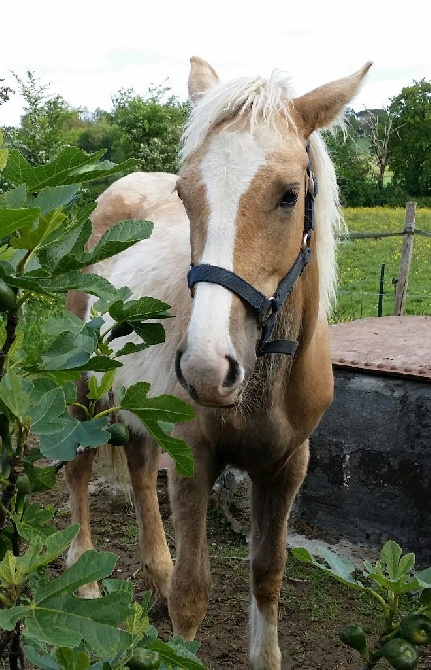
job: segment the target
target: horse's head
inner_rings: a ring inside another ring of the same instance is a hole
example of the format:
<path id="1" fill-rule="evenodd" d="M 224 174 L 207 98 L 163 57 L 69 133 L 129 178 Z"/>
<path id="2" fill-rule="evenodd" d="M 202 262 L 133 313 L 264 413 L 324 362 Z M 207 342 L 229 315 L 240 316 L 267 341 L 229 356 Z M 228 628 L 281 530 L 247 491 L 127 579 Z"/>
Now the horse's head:
<path id="1" fill-rule="evenodd" d="M 322 212 L 321 218 L 330 218 L 337 209 L 335 184 L 332 167 L 320 139 L 312 132 L 332 123 L 357 91 L 370 63 L 351 76 L 325 85 L 294 99 L 286 81 L 275 75 L 268 79 L 242 79 L 222 85 L 209 64 L 198 58 L 192 58 L 189 80 L 189 94 L 194 107 L 184 135 L 183 163 L 178 182 L 178 193 L 185 206 L 191 224 L 191 262 L 195 269 L 191 276 L 193 299 L 191 319 L 177 355 L 177 377 L 196 401 L 203 405 L 227 406 L 235 403 L 246 380 L 256 361 L 256 348 L 263 322 L 273 306 L 266 300 L 272 297 L 302 250 L 308 254 L 310 250 L 306 209 L 308 197 L 314 196 L 307 149 L 311 136 L 311 167 L 318 173 L 318 162 L 331 174 L 326 176 L 326 191 L 331 190 L 333 212 Z M 303 305 L 295 310 L 294 297 L 306 281 L 313 281 L 315 301 L 306 308 L 317 315 L 319 302 L 324 303 L 332 289 L 333 273 L 333 230 L 317 218 L 317 226 L 323 226 L 328 233 L 316 232 L 316 240 L 311 243 L 313 251 L 325 233 L 328 239 L 322 240 L 320 252 L 298 280 L 288 305 L 292 312 L 290 333 L 295 339 L 299 335 Z M 326 277 L 320 277 L 322 261 L 327 267 Z M 263 302 L 260 309 L 255 303 L 261 294 Z M 247 296 L 250 289 L 257 289 L 249 301 Z M 318 193 L 323 204 L 328 195 Z"/>

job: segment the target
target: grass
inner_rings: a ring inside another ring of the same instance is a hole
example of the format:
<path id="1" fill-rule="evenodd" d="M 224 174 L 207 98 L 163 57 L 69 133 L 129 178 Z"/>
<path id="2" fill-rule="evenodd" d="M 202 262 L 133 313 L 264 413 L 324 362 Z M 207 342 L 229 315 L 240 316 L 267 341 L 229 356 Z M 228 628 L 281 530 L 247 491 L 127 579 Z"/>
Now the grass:
<path id="1" fill-rule="evenodd" d="M 392 315 L 395 295 L 392 279 L 398 276 L 403 237 L 399 236 L 377 239 L 342 240 L 339 244 L 338 252 L 339 282 L 338 301 L 332 316 L 332 322 L 346 321 L 368 317 L 377 316 L 377 312 L 381 266 L 385 264 L 383 307 L 383 316 Z M 409 278 L 406 304 L 404 314 L 419 315 L 431 314 L 431 238 L 417 235 L 414 239 L 413 255 Z M 404 223 L 405 210 L 401 208 L 380 208 L 345 208 L 344 215 L 349 232 L 402 232 Z M 416 229 L 431 232 L 431 209 L 423 208 L 416 211 Z"/>

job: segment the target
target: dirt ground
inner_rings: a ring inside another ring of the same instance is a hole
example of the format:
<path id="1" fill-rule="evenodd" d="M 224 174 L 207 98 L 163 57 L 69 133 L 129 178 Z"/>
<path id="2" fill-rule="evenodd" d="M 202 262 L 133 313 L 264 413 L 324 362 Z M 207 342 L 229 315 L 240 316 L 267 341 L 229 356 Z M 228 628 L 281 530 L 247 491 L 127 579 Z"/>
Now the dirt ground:
<path id="1" fill-rule="evenodd" d="M 282 670 L 358 670 L 361 666 L 357 652 L 352 652 L 339 641 L 337 632 L 352 621 L 362 624 L 367 632 L 374 632 L 375 623 L 381 620 L 380 611 L 360 594 L 344 587 L 317 570 L 300 564 L 289 554 L 279 608 L 279 639 L 283 657 Z M 202 645 L 198 655 L 208 670 L 221 670 L 225 668 L 244 670 L 249 667 L 247 656 L 247 627 L 249 600 L 247 546 L 246 537 L 234 532 L 218 508 L 214 507 L 209 511 L 209 540 L 213 586 L 207 614 L 196 637 Z M 123 491 L 116 491 L 97 478 L 91 486 L 92 524 L 94 543 L 97 549 L 112 551 L 118 555 L 114 576 L 133 581 L 135 595 L 138 600 L 143 591 L 139 576 L 136 526 L 133 508 Z M 69 522 L 68 495 L 61 474 L 56 490 L 48 493 L 45 501 L 56 508 L 55 523 L 61 528 Z M 155 596 L 149 621 L 158 628 L 160 637 L 167 640 L 172 632 L 166 607 Z M 159 476 L 159 500 L 173 556 L 175 552 L 165 476 Z M 423 670 L 431 668 L 431 655 L 426 654 L 417 668 Z M 389 668 L 384 660 L 376 667 Z M 63 570 L 62 561 L 58 561 L 56 569 Z"/>

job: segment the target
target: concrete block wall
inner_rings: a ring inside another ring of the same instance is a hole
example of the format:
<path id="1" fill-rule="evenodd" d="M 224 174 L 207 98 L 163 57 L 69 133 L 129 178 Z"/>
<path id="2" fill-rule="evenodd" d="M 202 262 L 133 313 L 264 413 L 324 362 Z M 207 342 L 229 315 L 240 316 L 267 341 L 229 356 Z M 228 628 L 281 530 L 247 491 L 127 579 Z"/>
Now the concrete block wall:
<path id="1" fill-rule="evenodd" d="M 294 516 L 316 529 L 328 531 L 348 540 L 379 548 L 388 538 L 397 541 L 405 551 L 415 551 L 418 563 L 431 566 L 431 383 L 395 377 L 338 370 L 335 373 L 335 399 L 311 439 L 311 455 L 309 472 L 296 505 Z"/>

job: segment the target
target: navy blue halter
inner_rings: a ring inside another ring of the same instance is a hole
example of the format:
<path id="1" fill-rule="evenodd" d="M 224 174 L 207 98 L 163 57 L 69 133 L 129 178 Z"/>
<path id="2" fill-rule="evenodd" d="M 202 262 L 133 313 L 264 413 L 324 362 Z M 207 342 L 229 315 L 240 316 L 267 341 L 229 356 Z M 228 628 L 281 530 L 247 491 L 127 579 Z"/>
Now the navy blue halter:
<path id="1" fill-rule="evenodd" d="M 309 159 L 307 169 L 307 185 L 305 197 L 304 231 L 303 244 L 292 266 L 280 282 L 273 296 L 268 298 L 246 281 L 233 272 L 221 267 L 208 264 L 202 264 L 191 267 L 187 275 L 188 285 L 191 290 L 197 282 L 206 282 L 220 285 L 234 293 L 256 312 L 258 318 L 262 325 L 261 337 L 257 345 L 256 352 L 258 356 L 270 353 L 281 353 L 293 356 L 298 346 L 298 341 L 282 340 L 269 340 L 275 327 L 278 312 L 290 294 L 295 283 L 308 263 L 311 257 L 310 238 L 315 225 L 314 218 L 314 199 L 317 193 L 317 180 L 311 169 L 310 146 L 308 142 L 307 149 Z"/>

